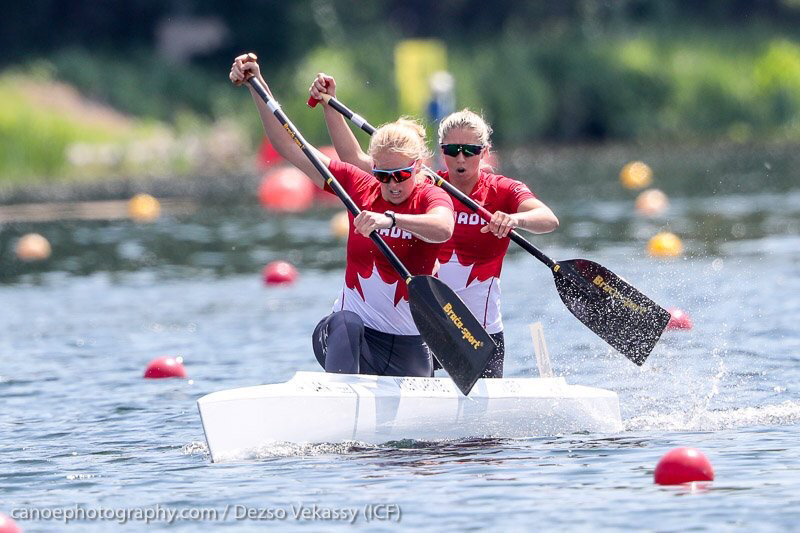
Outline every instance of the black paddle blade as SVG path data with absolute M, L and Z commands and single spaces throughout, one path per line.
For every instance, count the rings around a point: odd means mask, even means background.
M 585 259 L 575 259 L 557 263 L 553 270 L 556 287 L 562 300 L 573 315 L 614 348 L 638 365 L 643 364 L 663 332 L 670 318 L 669 313 L 625 281 L 601 265 Z
M 463 394 L 467 396 L 484 370 L 488 360 L 496 347 L 493 340 L 454 291 L 441 281 L 431 276 L 414 276 L 409 283 L 409 301 L 411 313 L 423 339 Z

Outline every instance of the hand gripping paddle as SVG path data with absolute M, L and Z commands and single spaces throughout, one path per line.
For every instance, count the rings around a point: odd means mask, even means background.
M 479 378 L 496 346 L 493 340 L 453 290 L 437 278 L 427 275 L 412 276 L 392 250 L 376 232 L 371 232 L 370 238 L 408 285 L 410 312 L 423 339 L 463 394 L 467 395 Z M 353 215 L 357 216 L 361 211 L 331 173 L 323 164 L 260 81 L 251 76 L 247 81 L 332 189 Z M 251 61 L 257 60 L 253 55 Z

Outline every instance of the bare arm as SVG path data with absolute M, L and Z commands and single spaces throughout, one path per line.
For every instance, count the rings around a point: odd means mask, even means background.
M 408 231 L 426 242 L 440 243 L 449 240 L 454 230 L 454 219 L 452 210 L 443 206 L 438 206 L 423 214 L 396 214 L 396 227 Z M 367 237 L 373 230 L 390 228 L 392 223 L 391 218 L 382 213 L 367 211 L 362 211 L 354 220 L 355 231 Z
M 333 144 L 340 159 L 345 162 L 350 163 L 367 172 L 371 172 L 373 164 L 372 158 L 363 151 L 354 134 L 341 114 L 329 105 L 323 95 L 335 97 L 336 83 L 334 78 L 323 73 L 319 73 L 309 89 L 310 96 L 322 101 L 326 125 Z
M 516 213 L 510 214 L 499 211 L 495 212 L 488 224 L 481 229 L 482 233 L 490 232 L 499 238 L 506 237 L 511 230 L 517 228 L 538 234 L 551 232 L 558 227 L 559 221 L 550 208 L 535 197 L 522 202 Z
M 285 129 L 252 87 L 248 83 L 248 87 L 257 107 L 268 139 L 275 149 L 282 157 L 304 173 L 320 188 L 324 187 L 325 181 L 323 177 L 295 142 L 292 135 Z M 261 75 L 259 66 L 256 61 L 251 61 L 248 53 L 237 57 L 232 66 L 229 77 L 234 84 L 240 85 L 252 76 L 256 77 L 264 86 L 269 95 L 272 96 L 270 89 Z M 331 160 L 312 146 L 307 145 L 310 150 L 315 153 L 322 164 L 327 168 Z
M 438 206 L 423 214 L 416 215 L 404 214 L 396 214 L 397 227 L 404 229 L 410 232 L 426 242 L 439 243 L 449 240 L 452 236 L 454 229 L 455 222 L 452 209 L 442 206 Z
M 541 201 L 534 198 L 523 201 L 519 207 L 517 213 L 510 215 L 517 220 L 518 226 L 516 227 L 538 234 L 553 232 L 559 225 L 559 221 L 550 208 Z

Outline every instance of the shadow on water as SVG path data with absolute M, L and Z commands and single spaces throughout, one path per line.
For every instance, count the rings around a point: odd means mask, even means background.
M 517 460 L 557 461 L 559 457 L 577 458 L 594 456 L 616 450 L 648 447 L 650 440 L 637 436 L 601 436 L 580 433 L 553 437 L 535 437 L 520 439 L 482 438 L 470 438 L 438 441 L 402 440 L 373 445 L 354 441 L 334 443 L 302 444 L 287 442 L 275 442 L 249 450 L 241 450 L 225 457 L 220 463 L 229 463 L 254 461 L 260 462 L 294 458 L 336 456 L 379 467 L 429 467 L 433 465 L 477 463 L 481 464 L 502 463 Z M 201 455 L 208 460 L 207 446 L 201 442 L 194 442 L 182 448 L 185 455 Z

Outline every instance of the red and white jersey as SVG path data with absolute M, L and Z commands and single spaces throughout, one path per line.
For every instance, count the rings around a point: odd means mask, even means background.
M 359 315 L 367 327 L 383 332 L 401 335 L 419 335 L 411 314 L 408 301 L 408 286 L 371 239 L 355 233 L 353 223 L 353 215 L 349 214 L 349 226 L 345 280 L 341 295 L 334 304 L 333 311 L 350 310 Z M 350 164 L 332 159 L 329 168 L 333 175 L 360 209 L 378 212 L 391 210 L 399 214 L 423 214 L 438 206 L 453 208 L 453 201 L 446 192 L 427 181 L 417 183 L 409 198 L 399 204 L 390 203 L 382 197 L 379 182 L 370 174 Z M 380 235 L 412 275 L 429 275 L 433 273 L 441 243 L 427 243 L 409 232 L 396 228 L 377 230 Z M 334 193 L 326 183 L 325 190 Z
M 456 199 L 453 199 L 455 214 L 455 228 L 453 237 L 441 247 L 438 258 L 441 265 L 437 276 L 454 290 L 491 335 L 503 330 L 500 302 L 501 292 L 499 279 L 504 258 L 510 242 L 508 237 L 499 239 L 490 233 L 481 233 L 481 228 L 487 224 L 486 220 Z M 535 197 L 524 183 L 510 178 L 481 171 L 476 185 L 468 196 L 491 212 L 500 211 L 511 214 L 516 213 L 521 203 Z M 441 171 L 440 176 L 449 181 L 447 171 Z

